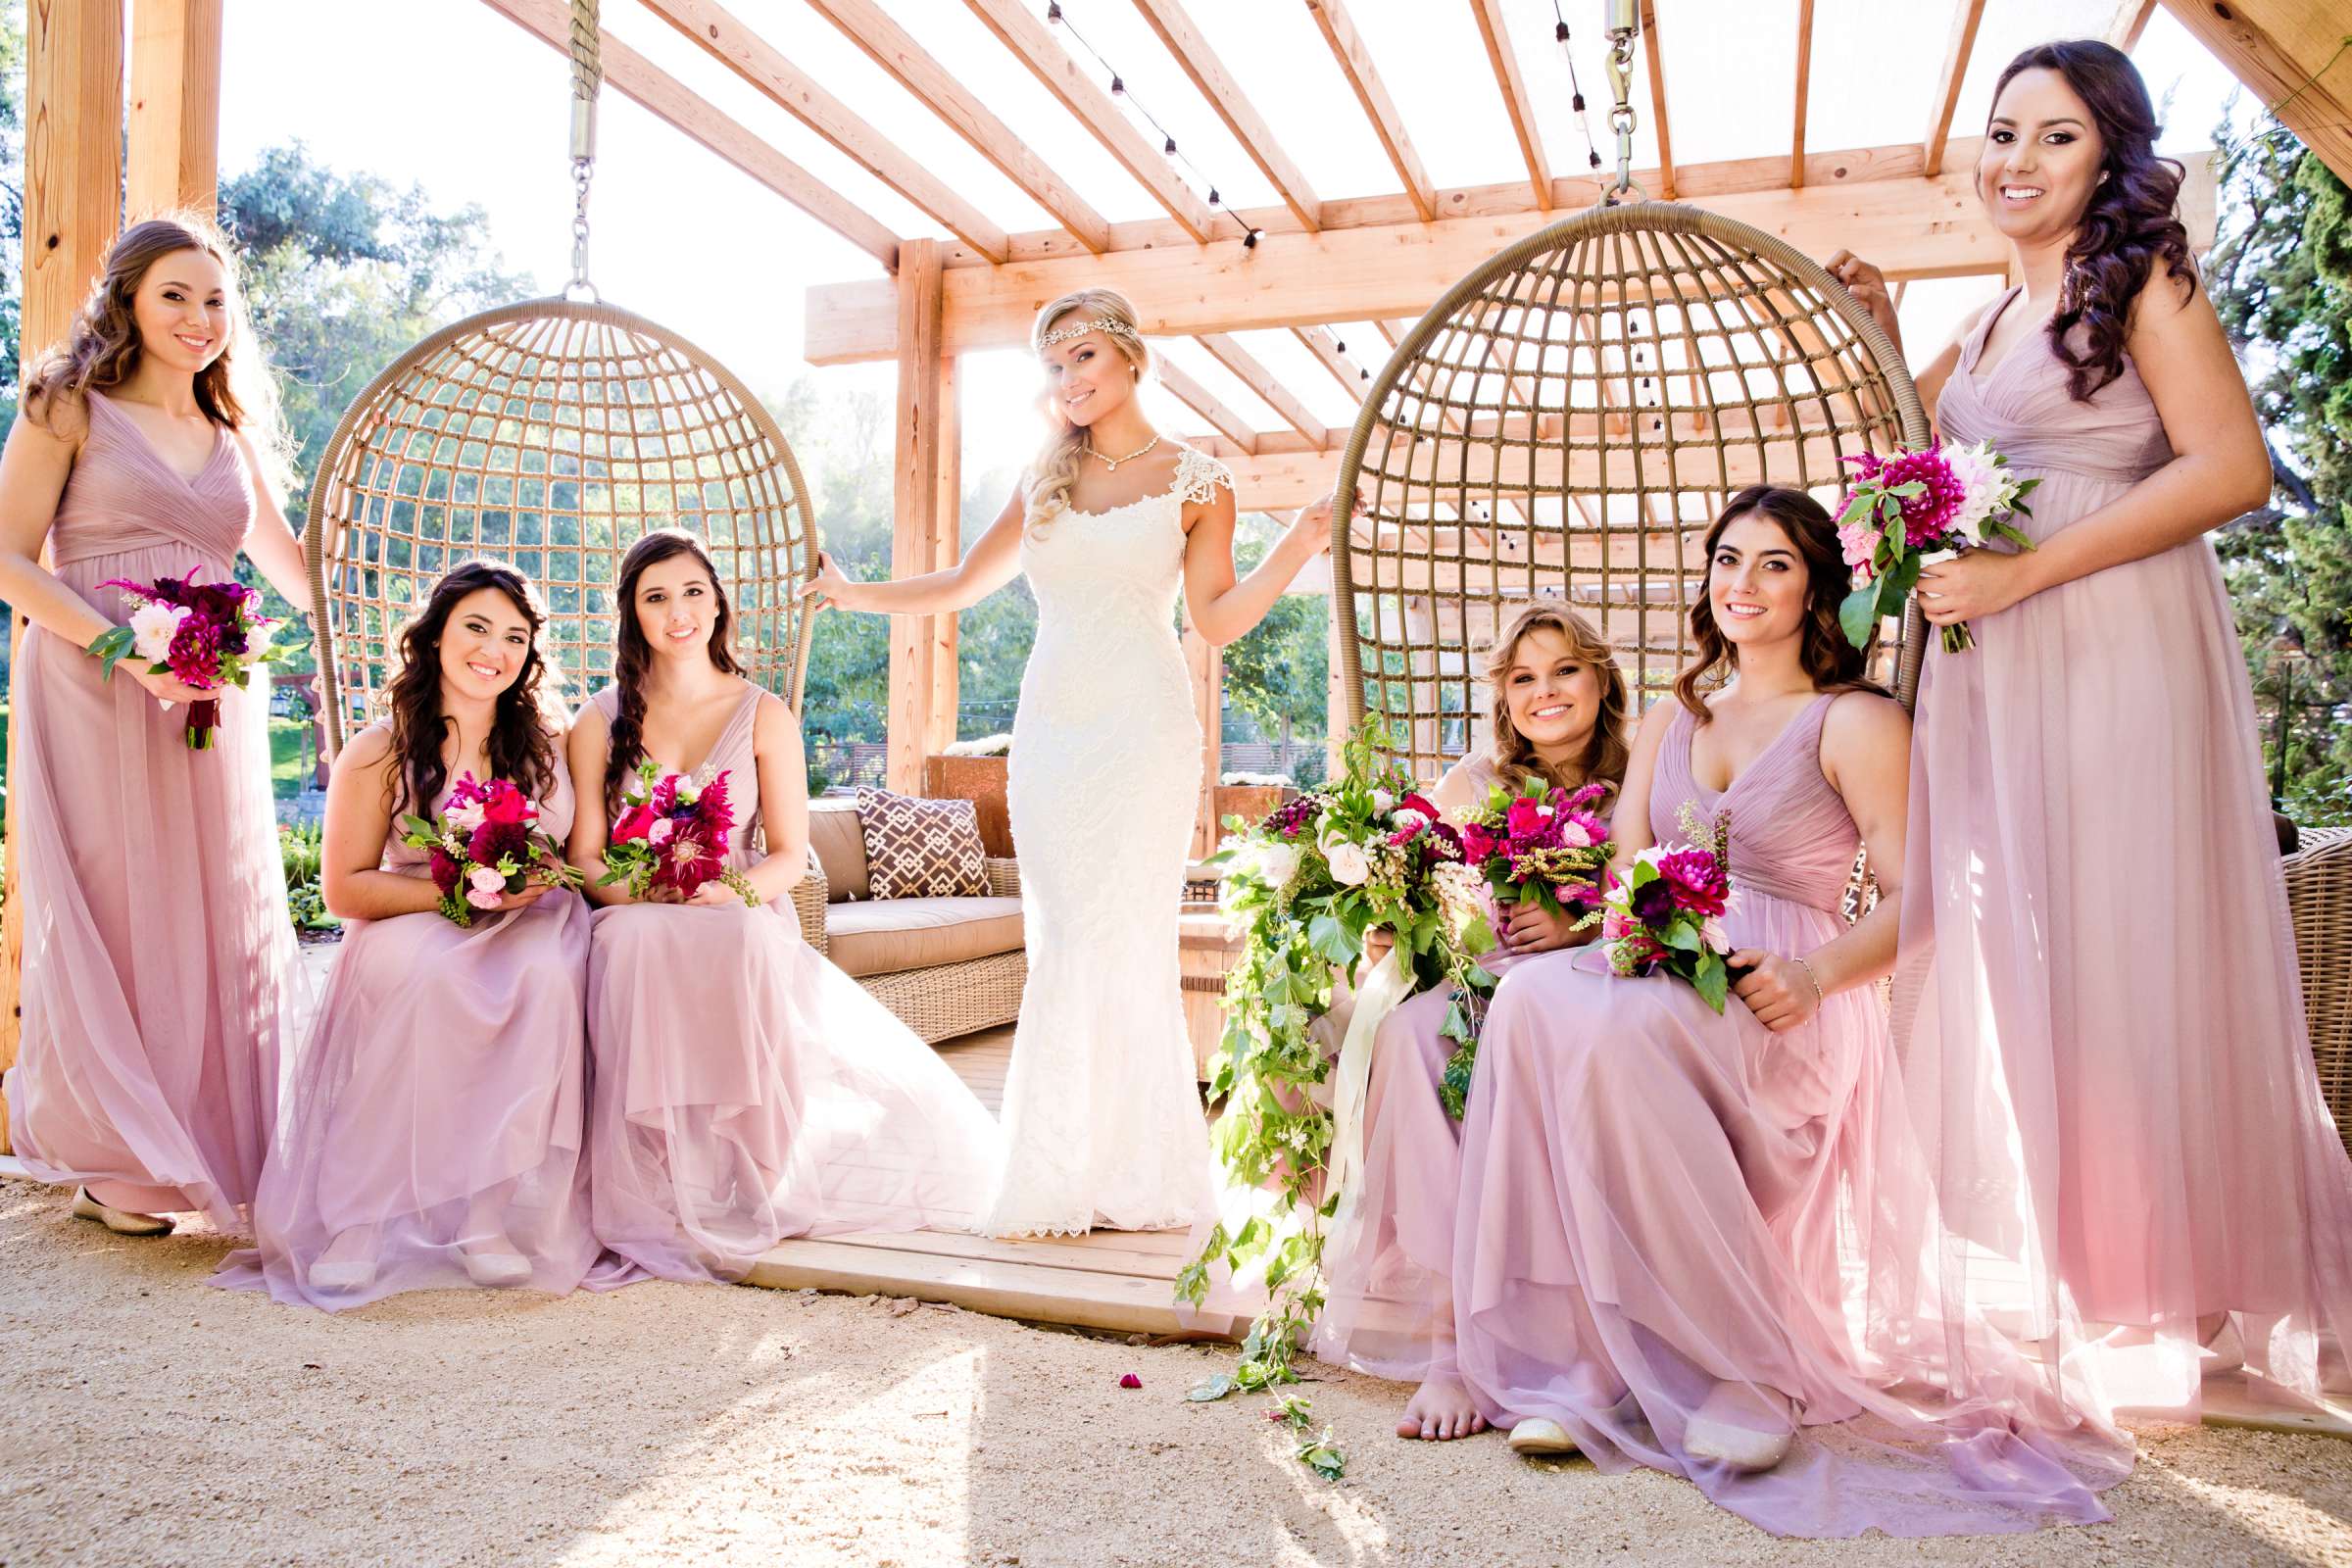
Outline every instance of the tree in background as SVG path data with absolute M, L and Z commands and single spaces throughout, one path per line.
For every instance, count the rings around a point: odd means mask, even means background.
M 2263 746 L 2282 810 L 2312 826 L 2352 823 L 2352 196 L 2341 179 L 2275 121 L 2252 136 L 2236 134 L 2227 114 L 2214 138 L 2223 161 L 2220 206 L 2225 227 L 2205 269 L 2215 303 L 2250 372 L 2249 384 L 2273 454 L 2274 504 L 2231 523 L 2217 538 L 2264 720 Z
M 1321 742 L 1328 728 L 1329 622 L 1332 601 L 1327 594 L 1298 593 L 1279 598 L 1259 625 L 1222 650 L 1226 701 L 1254 723 L 1262 738 L 1278 741 L 1286 751 L 1300 737 Z M 1251 514 L 1242 518 L 1235 544 L 1237 570 L 1245 575 L 1261 561 L 1279 531 L 1272 519 Z M 1319 749 L 1294 765 L 1295 782 L 1309 788 L 1321 782 L 1324 760 Z

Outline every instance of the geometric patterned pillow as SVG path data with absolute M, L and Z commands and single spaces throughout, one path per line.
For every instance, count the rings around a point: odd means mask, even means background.
M 898 795 L 884 790 L 862 787 L 857 790 L 857 810 L 863 839 L 872 898 L 987 896 L 990 890 L 973 800 L 935 800 Z

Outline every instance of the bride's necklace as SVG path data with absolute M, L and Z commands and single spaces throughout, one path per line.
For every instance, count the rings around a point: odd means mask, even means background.
M 1114 472 L 1121 464 L 1130 463 L 1152 452 L 1159 443 L 1160 437 L 1155 433 L 1149 442 L 1133 452 L 1116 458 L 1107 457 L 1092 447 L 1091 442 L 1085 446 L 1085 453 L 1101 461 L 1108 472 Z

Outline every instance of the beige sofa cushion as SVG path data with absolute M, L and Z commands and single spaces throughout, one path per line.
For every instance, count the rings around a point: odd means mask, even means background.
M 905 898 L 829 906 L 825 913 L 829 957 L 850 976 L 860 977 L 934 966 L 1013 951 L 1025 945 L 1020 899 L 987 897 L 983 898 Z
M 871 895 L 860 821 L 852 799 L 817 799 L 809 804 L 809 845 L 827 880 L 827 898 L 830 903 L 868 899 Z

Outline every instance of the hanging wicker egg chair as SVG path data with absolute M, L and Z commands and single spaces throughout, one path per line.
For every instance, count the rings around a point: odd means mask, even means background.
M 1639 704 L 1663 692 L 1691 655 L 1686 612 L 1704 575 L 1703 535 L 1727 498 L 1752 482 L 1807 489 L 1835 512 L 1846 455 L 1927 442 L 1929 425 L 1905 366 L 1876 322 L 1812 260 L 1760 229 L 1687 206 L 1640 202 L 1596 208 L 1520 239 L 1454 284 L 1407 333 L 1374 383 L 1344 454 L 1335 512 L 1334 586 L 1349 721 L 1375 713 L 1387 722 L 1397 760 L 1424 779 L 1485 742 L 1487 696 L 1478 670 L 1506 604 L 1540 593 L 1565 598 L 1592 619 L 1619 652 Z M 1881 650 L 1881 667 L 1907 704 L 1917 679 L 1917 622 L 1898 647 Z
M 738 379 L 675 333 L 613 306 L 557 298 L 505 307 L 460 320 L 415 345 L 359 395 L 328 441 L 312 493 L 305 542 L 330 752 L 364 722 L 396 664 L 399 628 L 445 569 L 473 555 L 505 561 L 537 581 L 550 612 L 545 644 L 576 701 L 611 678 L 617 612 L 618 558 L 648 530 L 678 526 L 699 535 L 714 559 L 736 614 L 736 640 L 755 679 L 799 709 L 810 627 L 795 586 L 813 570 L 818 538 L 798 466 L 776 423 Z
M 328 756 L 367 718 L 395 667 L 401 626 L 447 568 L 474 555 L 506 562 L 538 583 L 550 616 L 544 643 L 574 703 L 608 681 L 612 670 L 619 557 L 647 531 L 673 526 L 697 533 L 713 559 L 735 614 L 735 640 L 754 679 L 800 709 L 811 621 L 796 587 L 813 573 L 819 541 L 798 466 L 776 423 L 737 377 L 689 342 L 659 324 L 602 302 L 588 279 L 588 207 L 602 74 L 599 0 L 571 0 L 570 155 L 575 200 L 571 279 L 563 295 L 490 310 L 446 326 L 411 348 L 361 392 L 330 436 L 311 492 L 305 541 Z

